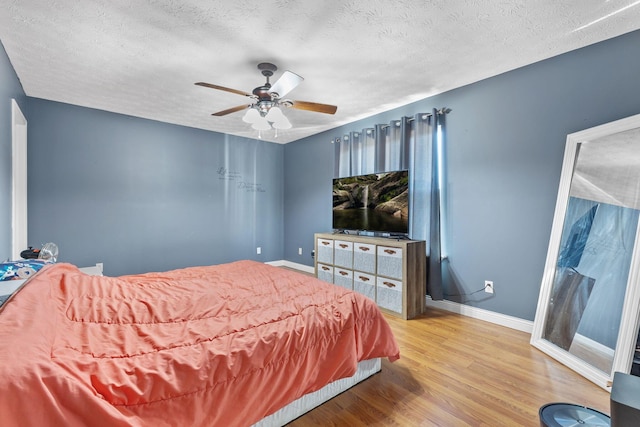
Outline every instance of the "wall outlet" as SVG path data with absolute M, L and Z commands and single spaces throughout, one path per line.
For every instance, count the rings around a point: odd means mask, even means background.
M 490 293 L 493 294 L 494 292 L 494 286 L 493 281 L 485 280 L 485 285 L 484 289 L 486 293 Z
M 259 256 L 261 253 L 261 247 L 257 247 L 256 252 Z
M 298 250 L 298 255 L 303 255 L 303 249 L 301 246 Z

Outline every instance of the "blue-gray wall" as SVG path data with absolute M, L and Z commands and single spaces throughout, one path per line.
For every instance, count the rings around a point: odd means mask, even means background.
M 483 292 L 467 298 L 447 297 L 489 310 L 531 320 L 534 316 L 552 221 L 566 134 L 640 112 L 640 32 L 635 32 L 541 62 L 283 146 L 30 98 L 26 98 L 29 140 L 29 237 L 34 247 L 50 240 L 60 245 L 60 259 L 82 265 L 104 262 L 107 274 L 114 275 L 228 261 L 243 258 L 265 261 L 284 259 L 312 266 L 313 233 L 331 229 L 331 178 L 333 174 L 333 147 L 329 140 L 344 133 L 437 107 L 453 108 L 447 119 L 447 231 L 445 238 L 450 271 L 445 294 L 469 293 L 482 287 L 484 279 L 495 281 L 496 294 L 487 298 Z M 17 97 L 24 107 L 25 96 L 3 50 L 0 54 L 0 163 L 0 258 L 9 256 L 10 202 L 10 97 Z M 255 255 L 256 246 L 263 247 L 263 255 Z
M 237 137 L 28 97 L 28 167 L 29 243 L 37 247 L 49 241 L 57 243 L 60 250 L 59 260 L 85 266 L 104 261 L 105 274 L 117 275 L 226 262 L 241 259 L 269 261 L 283 259 L 283 145 Z M 255 254 L 257 246 L 262 247 L 262 255 Z
M 468 297 L 449 296 L 445 298 L 509 315 L 533 321 L 543 272 L 556 200 L 565 142 L 567 134 L 614 120 L 640 113 L 640 30 L 632 33 L 559 56 L 454 90 L 372 117 L 285 146 L 285 259 L 312 265 L 312 258 L 307 255 L 299 258 L 296 247 L 313 247 L 313 233 L 329 231 L 331 227 L 331 180 L 333 172 L 333 147 L 330 140 L 347 132 L 420 112 L 430 112 L 431 108 L 449 107 L 453 111 L 446 116 L 447 130 L 446 186 L 448 190 L 445 244 L 449 270 L 445 293 L 449 295 L 469 293 L 483 288 L 484 280 L 493 280 L 496 291 L 492 297 L 482 292 Z
M 11 209 L 11 174 L 12 166 L 11 155 L 12 149 L 11 102 L 14 98 L 25 115 L 25 93 L 2 44 L 0 42 L 0 262 L 11 257 L 12 216 Z

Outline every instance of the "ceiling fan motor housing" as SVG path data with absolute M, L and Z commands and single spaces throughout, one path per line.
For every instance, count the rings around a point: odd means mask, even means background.
M 262 115 L 266 114 L 271 107 L 277 105 L 277 101 L 272 95 L 269 90 L 272 86 L 268 83 L 263 86 L 258 87 L 254 89 L 252 93 L 257 97 L 257 102 L 256 100 L 255 106 Z

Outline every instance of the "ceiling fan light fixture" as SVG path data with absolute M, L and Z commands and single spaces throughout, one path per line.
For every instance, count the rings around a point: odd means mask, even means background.
M 273 122 L 273 128 L 278 129 L 289 129 L 293 126 L 292 125 L 288 119 L 284 116 L 282 116 L 282 118 L 277 121 Z
M 267 130 L 271 129 L 271 125 L 269 123 L 265 118 L 261 117 L 260 118 L 260 119 L 253 123 L 252 126 L 253 129 L 261 131 L 263 130 Z
M 276 122 L 284 118 L 286 121 L 286 118 L 279 107 L 275 106 L 271 108 L 270 108 L 268 112 L 265 117 L 268 121 L 272 122 Z
M 262 120 L 262 118 L 260 114 L 257 110 L 253 108 L 249 108 L 243 117 L 242 120 L 247 123 L 251 123 L 252 124 Z

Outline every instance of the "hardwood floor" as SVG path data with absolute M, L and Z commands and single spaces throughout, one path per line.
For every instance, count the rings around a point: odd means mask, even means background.
M 417 319 L 406 321 L 386 315 L 401 349 L 401 359 L 393 363 L 384 360 L 381 372 L 289 424 L 290 427 L 321 426 L 428 426 L 457 427 L 540 426 L 538 411 L 542 405 L 552 402 L 568 402 L 587 406 L 609 414 L 609 393 L 580 376 L 530 345 L 529 334 L 441 310 L 428 308 L 426 313 Z

